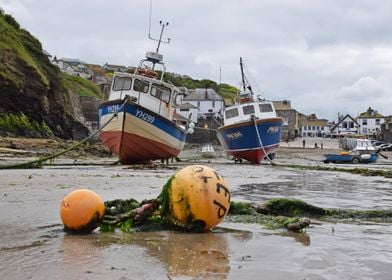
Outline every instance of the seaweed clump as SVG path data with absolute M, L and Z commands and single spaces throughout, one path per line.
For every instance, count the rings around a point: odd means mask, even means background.
M 268 201 L 262 205 L 256 208 L 256 212 L 267 215 L 280 215 L 292 217 L 302 216 L 313 217 L 318 217 L 322 216 L 326 214 L 326 210 L 322 208 L 309 204 L 299 199 L 279 198 L 268 200 Z

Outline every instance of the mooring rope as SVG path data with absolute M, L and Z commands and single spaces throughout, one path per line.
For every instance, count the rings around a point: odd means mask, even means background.
M 258 128 L 255 117 L 252 117 L 255 127 L 259 143 L 259 144 L 263 151 L 266 159 L 272 164 L 270 165 L 275 165 L 277 164 L 273 163 L 268 154 L 267 154 L 262 141 L 261 138 Z
M 114 118 L 118 116 L 118 112 L 120 112 L 128 101 L 130 96 L 126 96 L 122 104 L 109 120 L 93 133 L 89 136 L 81 141 L 70 147 L 64 150 L 44 157 L 31 161 L 17 164 L 5 165 L 0 165 L 0 169 L 11 169 L 34 168 L 41 167 L 45 161 L 54 159 L 55 158 L 67 153 L 68 152 L 75 149 L 88 141 L 96 135 L 111 122 Z

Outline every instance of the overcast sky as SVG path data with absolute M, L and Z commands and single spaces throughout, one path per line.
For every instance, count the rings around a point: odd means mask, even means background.
M 158 39 L 160 30 L 159 20 L 170 22 L 162 38 L 171 37 L 171 43 L 161 45 L 160 51 L 164 56 L 168 71 L 188 75 L 196 79 L 209 79 L 239 87 L 240 78 L 239 57 L 242 56 L 252 86 L 270 100 L 290 100 L 293 108 L 304 114 L 316 113 L 319 118 L 337 120 L 338 113 L 349 114 L 355 117 L 370 106 L 385 116 L 392 115 L 392 0 L 211 0 L 152 0 L 152 22 L 151 35 Z M 77 58 L 86 62 L 100 64 L 108 63 L 135 66 L 148 50 L 156 50 L 156 42 L 148 40 L 150 0 L 0 0 L 0 5 L 5 12 L 13 15 L 21 25 L 41 41 L 44 49 L 57 57 Z

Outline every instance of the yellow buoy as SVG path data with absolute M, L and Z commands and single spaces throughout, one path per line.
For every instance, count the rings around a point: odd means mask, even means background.
M 208 166 L 200 165 L 192 165 L 182 169 L 172 176 L 165 187 L 161 195 L 163 207 L 163 219 L 172 224 L 195 231 L 207 231 L 214 227 L 221 222 L 229 210 L 231 197 L 229 186 L 225 179 L 216 171 Z
M 104 216 L 105 208 L 103 200 L 94 192 L 90 190 L 86 189 L 80 189 L 70 193 L 61 201 L 60 208 L 60 215 L 66 231 L 77 233 L 89 233 L 99 226 L 99 224 L 103 217 Z

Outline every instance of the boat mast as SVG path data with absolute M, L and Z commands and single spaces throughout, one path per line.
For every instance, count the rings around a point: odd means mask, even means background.
M 154 41 L 157 41 L 158 43 L 156 51 L 157 55 L 159 53 L 159 49 L 162 42 L 163 43 L 169 44 L 170 42 L 170 38 L 167 38 L 167 40 L 162 40 L 162 38 L 164 30 L 169 24 L 168 22 L 164 22 L 161 20 L 160 22 L 161 28 L 162 26 L 160 34 L 159 39 L 156 39 L 151 36 L 151 27 L 152 9 L 152 0 L 150 0 L 150 5 L 149 24 L 149 29 L 148 38 Z M 154 61 L 152 69 L 154 69 L 156 63 Z
M 242 82 L 244 91 L 249 90 L 252 95 L 253 95 L 253 92 L 251 87 L 248 83 L 246 77 L 244 73 L 242 59 L 242 57 L 240 57 L 240 64 L 241 70 Z
M 240 64 L 241 74 L 242 80 L 243 90 L 246 91 L 246 86 L 244 73 L 243 68 L 242 57 L 240 57 Z

